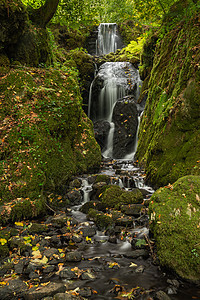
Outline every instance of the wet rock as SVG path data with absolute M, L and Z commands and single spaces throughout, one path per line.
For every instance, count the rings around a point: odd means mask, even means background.
M 48 258 L 53 257 L 53 255 L 58 255 L 59 253 L 59 251 L 55 248 L 49 248 L 51 249 L 46 249 L 43 254 L 45 256 Z
M 16 274 L 22 274 L 25 266 L 27 266 L 29 262 L 29 259 L 23 258 L 25 259 L 20 259 L 18 263 L 14 265 L 14 269 Z
M 61 247 L 62 245 L 60 238 L 61 237 L 56 236 L 58 235 L 53 235 L 50 240 L 49 240 L 51 245 L 54 246 Z
M 66 279 L 71 280 L 77 278 L 77 276 L 75 272 L 76 271 L 72 271 L 71 268 L 65 268 L 59 272 L 59 277 L 63 279 Z
M 24 273 L 29 275 L 30 273 L 35 272 L 36 269 L 41 269 L 42 267 L 42 265 L 38 265 L 32 262 L 30 262 L 24 272 Z
M 170 300 L 170 297 L 163 291 L 158 291 L 155 296 L 155 299 L 158 300 Z
M 45 286 L 34 287 L 28 290 L 28 292 L 24 295 L 24 299 L 27 300 L 37 300 L 41 299 L 45 297 L 50 297 L 58 293 L 64 293 L 66 289 L 64 285 L 61 283 L 54 283 L 52 282 Z
M 74 262 L 78 262 L 82 260 L 82 256 L 81 253 L 80 253 L 77 251 L 72 251 L 74 252 L 69 252 L 67 253 L 65 259 L 67 260 L 65 261 Z
M 22 281 L 19 279 L 9 280 L 9 285 L 5 287 L 1 288 L 0 289 L 0 298 L 1 300 L 16 299 L 23 297 L 23 296 L 26 292 L 28 289 L 27 285 Z
M 81 180 L 77 178 L 75 179 L 69 183 L 69 188 L 71 189 L 76 188 L 80 188 L 81 186 Z
M 55 266 L 53 265 L 46 265 L 43 270 L 43 273 L 50 273 L 54 271 L 55 270 Z
M 81 236 L 77 235 L 73 235 L 72 240 L 73 242 L 78 243 L 82 242 L 83 238 Z
M 82 196 L 80 192 L 75 190 L 71 190 L 73 191 L 68 192 L 66 196 L 68 200 L 69 200 L 71 205 L 76 205 L 80 204 L 82 200 Z
M 31 271 L 29 274 L 29 278 L 31 279 L 35 279 L 39 278 L 39 274 L 34 271 Z
M 102 151 L 104 149 L 106 145 L 109 132 L 110 128 L 110 123 L 108 121 L 104 120 L 100 120 L 95 122 L 94 123 L 94 128 L 95 138 L 99 145 L 100 145 Z
M 131 204 L 129 205 L 122 205 L 121 207 L 121 211 L 127 215 L 135 216 L 136 217 L 140 216 L 141 212 L 141 211 L 144 207 L 143 205 L 139 204 Z
M 135 270 L 136 273 L 143 273 L 145 268 L 142 264 L 141 266 L 137 267 Z
M 95 274 L 90 270 L 88 269 L 86 272 L 82 273 L 81 278 L 83 280 L 95 280 L 96 278 Z
M 174 279 L 172 280 L 168 279 L 167 282 L 168 283 L 173 286 L 177 288 L 179 288 L 180 284 L 178 281 L 179 280 Z
M 83 297 L 90 297 L 92 295 L 92 291 L 90 287 L 84 287 L 79 290 L 79 295 Z
M 52 299 L 53 300 L 68 300 L 81 299 L 79 298 L 81 297 L 70 294 L 63 293 L 59 293 L 55 295 Z
M 149 252 L 147 250 L 143 249 L 140 249 L 132 251 L 128 251 L 122 255 L 124 255 L 124 257 L 134 259 L 141 257 L 146 258 L 150 257 L 149 256 Z
M 30 234 L 40 234 L 44 232 L 47 232 L 48 230 L 48 226 L 44 224 L 35 223 L 34 222 L 28 230 Z
M 120 218 L 115 220 L 115 224 L 119 226 L 126 227 L 134 226 L 133 225 L 133 220 L 132 218 L 123 216 L 123 217 Z
M 133 152 L 136 137 L 138 122 L 138 112 L 136 104 L 134 102 L 135 98 L 133 97 L 127 96 L 129 97 L 124 97 L 124 98 L 117 101 L 114 107 L 112 118 L 112 122 L 114 122 L 115 126 L 115 128 L 113 140 L 113 157 L 116 158 L 123 158 L 128 154 L 132 152 Z
M 88 182 L 89 184 L 93 184 L 95 181 L 96 175 L 92 176 L 89 176 L 88 178 Z
M 83 234 L 83 237 L 88 237 L 86 236 L 90 237 L 94 236 L 96 233 L 96 232 L 95 228 L 91 227 L 83 227 L 85 228 L 81 228 L 82 233 L 83 232 L 82 236 Z
M 108 242 L 112 243 L 117 244 L 117 237 L 114 235 L 115 236 L 111 235 L 113 236 L 109 236 Z
M 66 214 L 61 214 L 54 216 L 51 220 L 52 227 L 53 226 L 57 228 L 60 228 L 65 226 L 69 218 Z

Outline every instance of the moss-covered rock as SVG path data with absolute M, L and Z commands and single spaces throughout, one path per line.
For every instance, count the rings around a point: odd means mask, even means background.
M 97 175 L 95 179 L 95 183 L 104 182 L 107 184 L 111 183 L 110 182 L 110 177 L 107 175 Z
M 48 231 L 48 226 L 44 224 L 34 223 L 30 226 L 32 227 L 29 227 L 28 232 L 31 234 L 42 234 L 40 233 L 44 232 Z
M 161 188 L 155 192 L 151 199 L 151 203 L 149 209 L 151 224 L 150 226 L 156 240 L 157 251 L 161 264 L 176 271 L 177 274 L 186 279 L 195 280 L 200 280 L 200 222 L 199 224 L 200 216 L 200 176 L 186 176 L 181 178 L 172 185 Z
M 81 105 L 81 99 L 76 74 L 70 69 L 64 72 L 59 71 L 55 69 L 38 69 L 24 68 L 11 70 L 0 82 L 1 98 L 3 105 L 1 112 L 1 122 L 3 125 L 1 133 L 0 155 L 1 161 L 0 170 L 2 179 L 0 184 L 1 198 L 1 204 L 13 202 L 11 214 L 11 206 L 4 206 L 3 210 L 8 212 L 6 219 L 11 215 L 13 220 L 29 217 L 35 217 L 44 211 L 44 200 L 43 196 L 45 191 L 52 192 L 62 192 L 62 187 L 65 186 L 73 174 L 89 171 L 96 171 L 100 165 L 101 159 L 100 149 L 96 142 L 94 137 L 92 123 L 83 112 Z
M 199 32 L 199 16 L 197 15 L 189 19 L 185 19 L 169 28 L 168 24 L 164 24 L 165 34 L 157 46 L 149 83 L 148 88 L 148 97 L 145 110 L 142 119 L 139 134 L 139 140 L 137 154 L 140 163 L 145 166 L 147 177 L 154 185 L 159 186 L 165 185 L 176 180 L 182 176 L 192 174 L 196 175 L 200 174 L 200 167 L 199 163 L 200 155 L 200 120 L 197 115 L 199 110 L 200 100 L 200 91 L 199 87 L 200 73 L 199 65 L 200 51 L 198 46 L 200 41 Z M 163 28 L 160 32 L 163 33 Z
M 107 186 L 106 190 L 103 192 L 100 198 L 100 199 L 104 205 L 105 204 L 108 208 L 120 208 L 121 205 L 125 204 L 142 203 L 143 199 L 143 196 L 140 190 L 138 189 L 134 189 L 131 191 L 126 191 L 122 190 L 119 186 L 111 185 L 113 186 Z
M 90 219 L 94 220 L 94 221 L 96 225 L 99 230 L 105 230 L 109 228 L 109 227 L 113 225 L 113 221 L 112 216 L 103 213 L 96 210 L 92 208 L 91 208 L 88 213 L 87 217 Z

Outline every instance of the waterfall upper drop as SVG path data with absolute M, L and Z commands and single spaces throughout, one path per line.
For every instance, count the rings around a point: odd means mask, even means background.
M 115 23 L 102 23 L 99 25 L 98 32 L 98 37 L 96 43 L 96 55 L 103 55 L 107 54 L 111 52 L 116 52 L 116 50 L 122 47 L 121 39 L 117 33 L 117 24 Z

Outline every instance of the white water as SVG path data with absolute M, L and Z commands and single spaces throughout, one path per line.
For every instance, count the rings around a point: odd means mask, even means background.
M 116 52 L 117 48 L 117 40 L 118 38 L 116 32 L 117 34 L 117 24 L 115 23 L 103 23 L 99 25 L 98 32 L 98 36 L 96 44 L 96 54 L 99 55 L 103 55 L 107 54 L 111 52 Z
M 102 154 L 104 157 L 112 157 L 113 149 L 113 141 L 115 126 L 113 122 L 111 122 L 110 125 L 110 130 L 108 136 L 107 148 L 106 149 Z

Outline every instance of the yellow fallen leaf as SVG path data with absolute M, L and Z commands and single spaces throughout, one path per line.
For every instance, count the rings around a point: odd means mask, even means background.
M 36 251 L 32 251 L 32 255 L 34 259 L 38 258 L 42 258 L 42 256 L 39 250 L 34 250 Z
M 0 238 L 0 241 L 1 245 L 5 245 L 7 242 L 7 240 L 3 238 Z
M 15 222 L 16 227 L 17 226 L 19 226 L 23 227 L 24 225 L 24 223 L 22 222 Z

